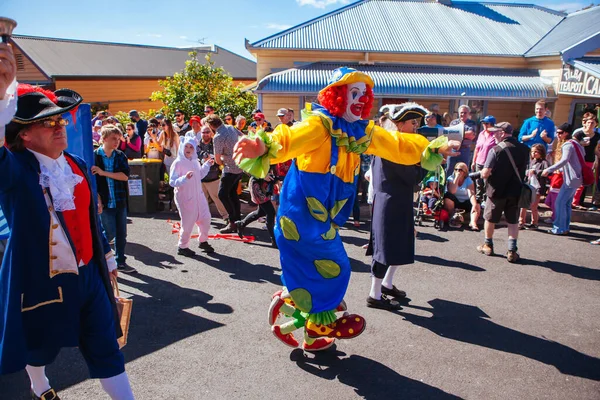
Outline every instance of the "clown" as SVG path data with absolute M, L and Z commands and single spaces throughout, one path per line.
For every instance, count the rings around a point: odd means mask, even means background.
M 284 291 L 275 295 L 270 306 L 269 319 L 274 335 L 290 346 L 299 345 L 291 333 L 296 329 L 304 327 L 304 349 L 314 351 L 330 347 L 335 339 L 349 339 L 360 335 L 366 327 L 364 318 L 355 314 L 345 314 L 338 318 L 334 312 L 345 310 L 343 300 L 349 281 L 351 268 L 338 230 L 346 221 L 352 209 L 356 190 L 355 185 L 362 153 L 375 155 L 401 164 L 412 165 L 434 157 L 433 166 L 440 162 L 443 155 L 451 154 L 456 144 L 438 141 L 435 149 L 424 136 L 387 131 L 368 120 L 373 102 L 373 80 L 366 74 L 350 68 L 342 67 L 334 71 L 328 85 L 318 93 L 319 104 L 308 105 L 303 112 L 303 121 L 293 126 L 279 125 L 272 134 L 241 138 L 233 152 L 241 168 L 255 176 L 264 177 L 270 165 L 294 159 L 281 191 L 281 203 L 276 220 L 275 237 L 280 253 Z M 291 321 L 282 325 L 275 324 L 279 312 L 292 317 Z

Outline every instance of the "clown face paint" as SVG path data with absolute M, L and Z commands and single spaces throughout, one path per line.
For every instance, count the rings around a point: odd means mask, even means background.
M 364 104 L 368 101 L 366 85 L 364 82 L 357 82 L 348 85 L 347 100 L 347 107 L 345 112 L 342 117 L 349 122 L 354 122 L 360 120 L 363 110 Z

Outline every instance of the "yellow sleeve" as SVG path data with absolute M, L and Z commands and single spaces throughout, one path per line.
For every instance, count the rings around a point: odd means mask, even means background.
M 418 164 L 421 160 L 423 153 L 430 143 L 427 138 L 419 134 L 413 134 L 388 131 L 378 126 L 374 126 L 374 131 L 371 138 L 371 142 L 364 154 L 374 155 L 398 164 L 409 165 L 413 165 Z
M 329 134 L 321 122 L 320 117 L 310 117 L 303 121 L 290 127 L 284 124 L 279 125 L 270 136 L 274 142 L 278 142 L 281 147 L 274 158 L 269 159 L 271 164 L 281 163 L 296 158 L 300 155 L 310 153 L 324 145 L 331 136 Z

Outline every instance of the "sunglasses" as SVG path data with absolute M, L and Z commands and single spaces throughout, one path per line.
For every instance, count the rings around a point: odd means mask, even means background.
M 228 117 L 224 119 L 227 121 L 231 121 L 233 119 L 229 117 Z
M 454 171 L 457 171 L 468 172 L 464 170 L 459 168 L 455 168 L 457 169 L 454 169 Z
M 42 124 L 47 128 L 53 128 L 57 126 L 65 127 L 65 126 L 69 125 L 69 121 L 61 118 L 62 119 L 54 120 L 48 120 L 42 121 Z
M 208 113 L 212 111 L 209 110 L 204 110 L 204 113 Z
M 176 117 L 180 117 L 183 115 L 181 114 L 175 114 Z
M 162 127 L 166 127 L 168 125 L 164 123 L 161 124 Z
M 126 131 L 133 131 L 133 129 L 131 128 L 126 128 Z
M 255 122 L 256 121 L 258 122 L 263 121 L 263 119 L 257 118 L 255 118 Z

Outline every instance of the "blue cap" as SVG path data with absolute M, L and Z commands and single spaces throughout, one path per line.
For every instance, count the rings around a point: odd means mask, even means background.
M 483 123 L 489 123 L 493 125 L 497 124 L 496 123 L 496 120 L 494 116 L 489 115 L 485 117 L 480 121 Z

